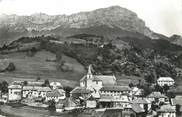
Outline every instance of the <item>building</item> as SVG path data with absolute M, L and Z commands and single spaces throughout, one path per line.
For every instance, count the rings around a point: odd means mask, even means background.
M 171 105 L 173 106 L 177 106 L 178 105 L 179 106 L 179 110 L 181 114 L 182 112 L 182 96 L 176 96 L 176 97 L 171 99 Z
M 61 100 L 65 99 L 66 97 L 65 91 L 62 89 L 55 89 L 50 92 L 47 92 L 46 97 L 46 101 L 53 100 L 57 103 L 58 102 Z
M 163 105 L 163 107 L 162 105 L 158 111 L 157 109 L 157 113 L 158 117 L 176 117 L 176 115 L 175 106 L 167 105 Z
M 97 102 L 94 97 L 93 99 L 93 96 L 90 96 L 86 101 L 86 108 L 95 108 L 97 106 Z
M 51 92 L 51 89 L 49 87 L 35 86 L 23 86 L 22 92 L 23 96 L 22 94 L 23 98 L 38 98 L 36 97 L 46 98 L 46 94 L 49 92 Z
M 11 101 L 20 101 L 22 98 L 22 86 L 20 85 L 12 85 L 8 86 L 8 100 Z
M 143 89 L 139 89 L 138 87 L 133 87 L 131 93 L 132 91 L 132 98 L 137 98 L 142 96 Z
M 75 87 L 70 93 L 70 95 L 73 99 L 77 99 L 85 101 L 86 100 L 90 98 L 91 97 L 91 93 L 92 93 L 90 90 L 85 87 Z
M 99 90 L 104 86 L 112 86 L 116 85 L 116 77 L 113 75 L 93 75 L 91 69 L 92 69 L 91 64 L 88 69 L 87 75 L 84 76 L 80 81 L 80 87 L 85 87 L 90 90 L 92 91 L 92 96 L 95 98 L 100 98 Z
M 103 95 L 108 95 L 116 97 L 121 95 L 122 94 L 131 94 L 131 88 L 127 86 L 103 86 L 100 90 L 100 94 Z
M 80 102 L 70 97 L 71 98 L 67 98 L 64 102 L 63 105 L 65 108 L 65 110 L 72 110 L 76 108 L 79 108 L 80 106 Z
M 142 107 L 141 108 L 139 104 L 132 104 L 132 111 L 130 109 L 131 113 L 133 111 L 133 113 L 128 117 L 133 117 L 131 116 L 136 117 L 144 117 L 145 113 L 144 115 L 145 111 Z M 129 109 L 128 108 L 128 110 L 129 110 Z
M 160 102 L 164 103 L 169 104 L 169 100 L 168 97 L 163 94 L 162 94 L 159 92 L 153 92 L 147 96 L 147 99 L 152 102 L 155 102 L 162 103 Z
M 149 111 L 151 108 L 151 103 L 148 99 L 144 98 L 137 98 L 132 101 L 132 102 L 134 106 L 137 106 L 144 110 L 145 110 L 145 105 L 147 105 Z
M 132 101 L 131 100 L 129 95 L 127 94 L 121 94 L 117 96 L 107 95 L 101 95 L 101 97 L 98 101 L 100 109 L 101 108 L 131 108 Z
M 56 89 L 63 88 L 62 84 L 59 82 L 51 82 L 50 85 L 52 89 Z
M 169 86 L 173 86 L 175 82 L 173 81 L 175 80 L 170 77 L 160 77 L 157 81 L 158 85 L 163 87 L 165 84 Z

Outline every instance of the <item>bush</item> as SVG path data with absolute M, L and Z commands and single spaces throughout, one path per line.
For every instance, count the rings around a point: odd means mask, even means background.
M 14 64 L 15 63 L 10 62 L 12 63 L 9 63 L 8 67 L 6 68 L 6 72 L 7 71 L 11 72 L 16 70 L 16 68 Z

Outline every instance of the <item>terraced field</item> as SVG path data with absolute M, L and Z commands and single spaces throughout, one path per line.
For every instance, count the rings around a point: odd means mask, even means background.
M 1 59 L 8 59 L 9 61 L 14 63 L 16 67 L 16 71 L 12 72 L 10 72 L 0 73 L 0 79 L 3 80 L 8 80 L 10 83 L 12 80 L 19 79 L 35 79 L 38 77 L 40 77 L 42 79 L 47 79 L 56 81 L 58 80 L 64 82 L 69 82 L 69 84 L 73 83 L 75 84 L 84 75 L 85 71 L 84 67 L 74 59 L 64 55 L 62 57 L 62 61 L 63 59 L 66 63 L 68 65 L 72 67 L 72 70 L 70 71 L 64 72 L 58 69 L 57 68 L 57 63 L 55 62 L 45 61 L 48 60 L 55 60 L 55 58 L 56 58 L 54 54 L 46 51 L 39 51 L 41 52 L 37 52 L 33 57 L 28 57 L 26 53 L 24 52 L 19 52 L 5 55 L 1 55 Z

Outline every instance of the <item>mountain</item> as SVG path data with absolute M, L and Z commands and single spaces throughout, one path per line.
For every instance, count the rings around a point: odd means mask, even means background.
M 62 36 L 69 36 L 77 34 L 88 33 L 86 34 L 104 35 L 108 37 L 109 38 L 117 37 L 117 35 L 122 36 L 123 34 L 132 35 L 141 34 L 145 36 L 152 38 L 150 39 L 155 39 L 159 37 L 147 27 L 146 26 L 144 21 L 137 16 L 137 14 L 127 9 L 123 8 L 119 6 L 110 6 L 112 7 L 97 9 L 96 10 L 89 12 L 83 12 L 77 13 L 70 15 L 49 15 L 41 13 L 35 14 L 33 14 L 29 16 L 7 15 L 1 15 L 0 18 L 0 41 L 2 41 L 2 43 L 9 43 L 9 41 L 16 39 L 22 36 L 33 36 L 47 34 L 54 34 Z

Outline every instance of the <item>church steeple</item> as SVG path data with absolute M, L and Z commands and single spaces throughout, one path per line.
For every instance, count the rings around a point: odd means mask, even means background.
M 92 65 L 89 65 L 87 75 L 87 79 L 91 79 L 92 77 Z

